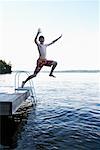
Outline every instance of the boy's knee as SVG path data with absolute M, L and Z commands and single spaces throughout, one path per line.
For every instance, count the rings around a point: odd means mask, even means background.
M 57 62 L 55 60 L 53 63 L 54 66 L 57 66 Z

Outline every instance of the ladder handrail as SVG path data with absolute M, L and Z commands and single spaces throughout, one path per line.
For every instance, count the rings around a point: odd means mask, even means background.
M 15 86 L 14 86 L 16 91 L 17 88 L 19 88 L 19 81 L 21 73 L 24 73 L 28 76 L 31 74 L 27 71 L 16 71 L 15 78 Z M 34 101 L 35 105 L 37 101 L 37 100 L 34 86 L 32 78 L 30 81 L 29 79 L 30 88 L 29 86 L 30 90 L 31 96 Z M 33 102 L 33 101 L 32 100 L 32 102 Z

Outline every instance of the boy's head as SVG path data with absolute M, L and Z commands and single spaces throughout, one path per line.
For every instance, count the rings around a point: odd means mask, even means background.
M 40 36 L 39 39 L 40 43 L 43 43 L 45 39 L 44 40 L 44 36 Z

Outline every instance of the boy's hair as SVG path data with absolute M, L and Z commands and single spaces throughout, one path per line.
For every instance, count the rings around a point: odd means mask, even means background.
M 42 37 L 44 40 L 44 36 L 40 36 L 39 38 L 39 42 Z

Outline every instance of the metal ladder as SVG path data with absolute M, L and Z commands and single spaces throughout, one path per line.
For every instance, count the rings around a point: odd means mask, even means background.
M 28 81 L 29 83 L 29 87 L 21 88 L 19 85 L 20 81 L 18 80 L 20 80 L 20 76 L 22 73 L 28 75 L 26 76 L 30 76 L 30 73 L 27 71 L 16 71 L 15 76 L 15 84 L 14 82 L 15 86 L 14 84 L 15 89 L 15 93 L 17 91 L 25 90 L 29 90 L 30 94 L 30 96 L 32 103 L 36 105 L 37 101 L 35 90 L 34 86 L 33 81 L 32 79 Z

